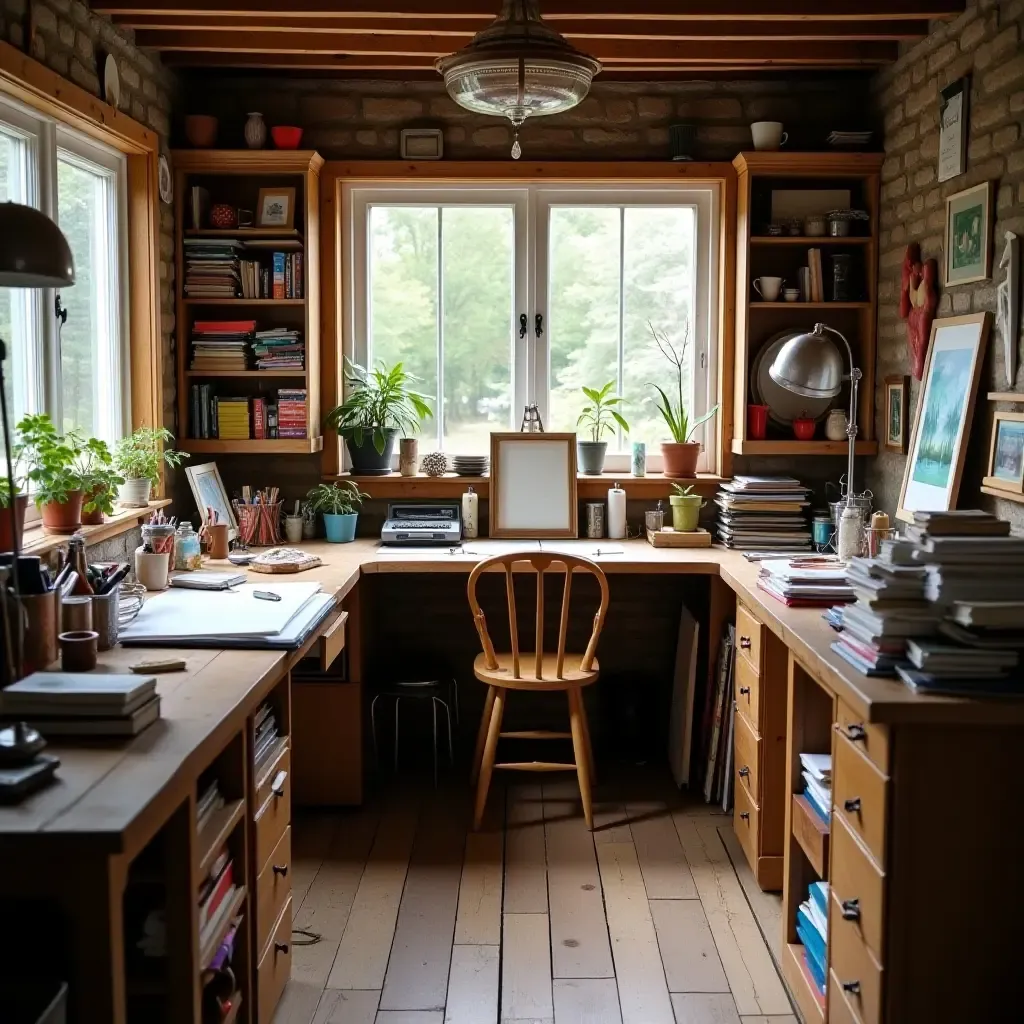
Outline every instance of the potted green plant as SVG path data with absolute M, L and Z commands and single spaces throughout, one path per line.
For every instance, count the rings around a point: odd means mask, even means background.
M 627 434 L 630 429 L 627 421 L 615 407 L 623 402 L 623 398 L 612 393 L 615 385 L 614 379 L 598 390 L 585 386 L 581 388 L 589 404 L 584 407 L 577 420 L 577 427 L 581 427 L 590 434 L 590 440 L 577 440 L 578 457 L 582 472 L 587 475 L 599 475 L 603 473 L 608 443 L 600 438 L 604 432 L 614 433 L 614 424 L 618 424 Z
M 79 459 L 85 447 L 85 441 L 73 431 L 61 436 L 47 414 L 25 415 L 17 427 L 17 439 L 14 448 L 14 460 L 25 468 L 25 475 L 41 513 L 43 526 L 52 532 L 73 533 L 81 524 L 83 495 Z
M 314 513 L 319 512 L 323 515 L 327 541 L 334 543 L 344 543 L 354 541 L 358 517 L 358 507 L 369 495 L 360 491 L 354 483 L 347 481 L 341 485 L 336 482 L 331 484 L 321 483 L 307 493 L 307 505 Z
M 689 485 L 685 488 L 678 484 L 673 484 L 673 493 L 669 497 L 672 513 L 673 529 L 678 532 L 693 532 L 697 530 L 700 510 L 704 507 L 705 503 L 699 494 L 693 493 L 693 485 Z
M 168 448 L 161 449 L 161 445 L 173 441 L 173 436 L 167 429 L 142 427 L 116 443 L 112 463 L 124 479 L 119 489 L 118 504 L 130 507 L 144 507 L 148 504 L 152 488 L 158 482 L 161 463 L 173 468 L 179 466 L 188 454 Z
M 707 412 L 695 420 L 691 421 L 686 410 L 683 395 L 683 381 L 686 349 L 689 341 L 689 323 L 684 321 L 683 342 L 678 350 L 666 335 L 660 333 L 649 323 L 649 327 L 655 340 L 665 357 L 674 365 L 676 373 L 676 395 L 670 398 L 663 388 L 656 384 L 648 383 L 658 394 L 655 404 L 668 426 L 671 440 L 661 443 L 664 476 L 672 478 L 694 477 L 701 450 L 701 443 L 690 441 L 693 431 L 716 414 L 719 408 L 717 404 Z
M 91 438 L 86 441 L 79 462 L 79 468 L 83 493 L 82 525 L 102 525 L 105 515 L 112 515 L 114 511 L 114 497 L 118 489 L 125 481 L 113 467 L 113 456 L 105 442 L 96 438 Z
M 396 438 L 414 434 L 422 421 L 432 415 L 427 397 L 412 389 L 418 379 L 405 371 L 402 362 L 390 368 L 382 363 L 372 369 L 364 368 L 346 358 L 345 380 L 347 395 L 343 403 L 330 411 L 325 418 L 325 424 L 345 439 L 354 475 L 385 475 L 391 472 L 391 461 Z

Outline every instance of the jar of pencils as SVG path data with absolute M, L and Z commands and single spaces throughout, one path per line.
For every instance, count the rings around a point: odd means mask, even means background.
M 245 546 L 272 546 L 281 543 L 280 524 L 283 506 L 283 502 L 248 504 L 236 501 L 234 505 L 239 529 L 239 538 Z

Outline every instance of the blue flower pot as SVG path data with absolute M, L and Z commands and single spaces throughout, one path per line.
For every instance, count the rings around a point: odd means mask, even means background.
M 348 514 L 325 514 L 323 516 L 328 543 L 345 543 L 354 541 L 358 517 L 358 513 Z

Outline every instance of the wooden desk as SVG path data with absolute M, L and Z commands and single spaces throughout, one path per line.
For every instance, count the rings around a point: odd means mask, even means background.
M 596 558 L 608 574 L 690 574 L 709 578 L 711 646 L 740 603 L 763 631 L 759 665 L 776 672 L 783 656 L 788 700 L 775 690 L 764 695 L 764 712 L 784 716 L 788 739 L 785 779 L 761 777 L 764 806 L 783 797 L 787 941 L 792 941 L 793 913 L 808 879 L 803 849 L 790 840 L 789 794 L 795 791 L 794 758 L 804 740 L 825 751 L 838 741 L 831 726 L 862 724 L 870 740 L 856 756 L 870 762 L 881 747 L 889 760 L 873 769 L 882 780 L 883 805 L 868 837 L 853 834 L 858 847 L 831 843 L 830 870 L 844 866 L 835 849 L 863 849 L 881 841 L 873 866 L 884 874 L 882 908 L 869 938 L 881 937 L 885 974 L 875 1003 L 853 1005 L 841 994 L 850 946 L 839 943 L 832 963 L 834 1019 L 899 1022 L 1000 1018 L 969 1013 L 963 1008 L 995 1005 L 1015 976 L 1010 959 L 1020 947 L 1020 830 L 999 825 L 1016 796 L 1015 756 L 1024 732 L 1024 702 L 986 701 L 917 696 L 899 683 L 863 677 L 830 651 L 833 634 L 815 610 L 788 609 L 756 588 L 758 568 L 732 552 L 657 550 L 640 541 L 624 543 L 625 553 Z M 265 795 L 249 774 L 253 715 L 264 699 L 275 701 L 289 741 L 289 754 L 317 741 L 296 727 L 292 673 L 301 652 L 187 651 L 188 672 L 160 678 L 163 720 L 129 744 L 95 748 L 53 747 L 63 760 L 58 783 L 16 808 L 0 809 L 0 898 L 46 897 L 69 914 L 72 1003 L 78 1020 L 124 1022 L 133 981 L 125 972 L 123 912 L 126 892 L 152 870 L 147 858 L 157 842 L 162 858 L 158 881 L 165 887 L 170 955 L 160 997 L 169 1021 L 198 1020 L 200 960 L 195 889 L 202 852 L 194 824 L 198 779 L 214 765 L 239 774 L 237 794 L 244 804 L 236 839 L 251 919 L 242 955 L 242 1021 L 268 1020 L 287 974 L 287 935 L 291 902 L 280 892 L 284 907 L 272 928 L 254 905 L 267 865 L 259 832 Z M 359 578 L 364 575 L 396 573 L 468 573 L 478 558 L 439 552 L 382 554 L 374 541 L 309 545 L 326 563 L 301 578 L 320 580 L 350 615 L 345 627 L 349 669 L 346 684 L 361 689 L 362 673 Z M 103 666 L 116 672 L 148 654 L 137 649 L 104 655 Z M 804 1013 L 811 1016 L 790 964 L 785 973 Z M 287 819 L 275 814 L 277 847 L 287 839 Z

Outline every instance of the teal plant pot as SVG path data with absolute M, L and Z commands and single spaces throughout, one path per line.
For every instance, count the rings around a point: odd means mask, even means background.
M 358 517 L 358 513 L 348 514 L 328 514 L 323 515 L 327 541 L 333 543 L 346 543 L 354 541 Z

